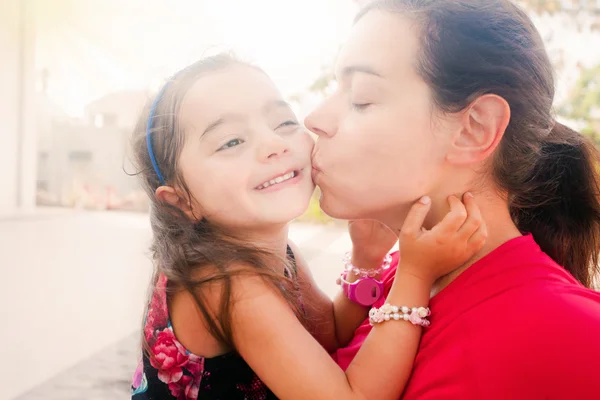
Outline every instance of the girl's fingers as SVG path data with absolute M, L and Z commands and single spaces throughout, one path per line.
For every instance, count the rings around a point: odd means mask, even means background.
M 431 207 L 431 200 L 427 195 L 415 203 L 413 205 L 409 211 L 401 230 L 401 236 L 406 237 L 415 238 L 419 237 L 422 231 L 422 227 L 425 219 Z

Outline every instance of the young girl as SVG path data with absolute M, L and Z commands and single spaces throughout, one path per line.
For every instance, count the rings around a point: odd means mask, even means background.
M 345 373 L 327 353 L 344 344 L 381 295 L 381 260 L 396 238 L 381 245 L 354 249 L 355 256 L 340 279 L 344 291 L 333 303 L 317 289 L 303 260 L 288 239 L 288 223 L 306 210 L 314 188 L 311 176 L 311 154 L 313 142 L 267 76 L 258 69 L 223 54 L 201 60 L 180 72 L 166 84 L 137 125 L 134 150 L 141 179 L 152 201 L 151 222 L 154 235 L 152 251 L 156 267 L 154 286 L 143 327 L 144 357 L 134 377 L 132 399 L 398 399 L 410 373 L 422 327 L 429 325 L 427 306 L 432 283 L 470 258 L 483 245 L 487 233 L 471 196 L 449 198 L 450 211 L 442 222 L 428 232 L 421 227 L 431 204 L 427 196 L 414 204 L 400 234 L 402 255 L 386 305 L 370 311 L 371 322 L 376 326 Z M 372 228 L 377 237 L 386 237 L 375 223 L 364 222 L 362 233 Z

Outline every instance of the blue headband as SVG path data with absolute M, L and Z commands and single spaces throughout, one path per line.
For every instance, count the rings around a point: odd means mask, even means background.
M 165 181 L 160 171 L 153 149 L 151 133 L 153 122 L 158 104 L 169 82 L 167 82 L 163 87 L 156 97 L 152 105 L 148 118 L 147 126 L 146 131 L 146 138 L 148 153 L 155 172 L 159 180 L 161 185 L 165 185 Z

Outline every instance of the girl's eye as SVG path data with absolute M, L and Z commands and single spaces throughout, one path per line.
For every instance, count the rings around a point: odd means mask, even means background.
M 352 103 L 352 108 L 356 110 L 357 111 L 362 111 L 364 110 L 372 104 L 373 103 Z
M 218 149 L 218 151 L 225 150 L 239 145 L 245 142 L 241 139 L 236 138 L 229 141 Z

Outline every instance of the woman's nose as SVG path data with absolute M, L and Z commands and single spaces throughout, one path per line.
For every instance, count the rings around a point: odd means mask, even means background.
M 326 100 L 314 109 L 305 119 L 305 127 L 320 137 L 324 136 L 329 137 L 334 136 L 337 130 L 337 118 L 331 103 Z

